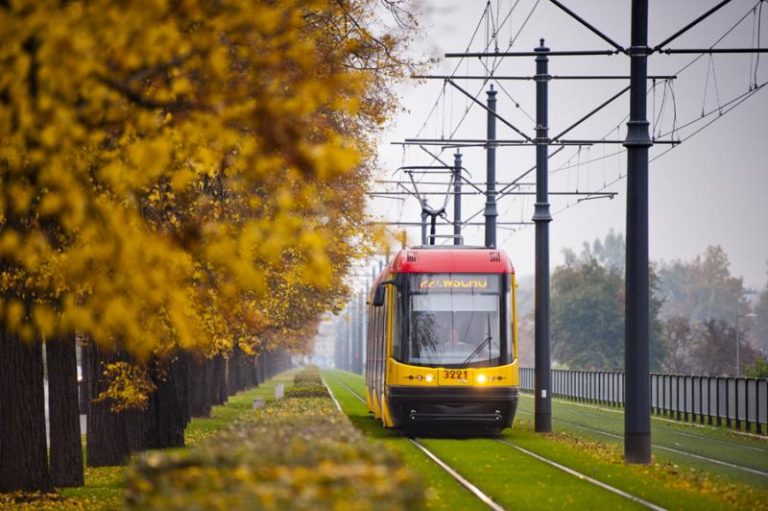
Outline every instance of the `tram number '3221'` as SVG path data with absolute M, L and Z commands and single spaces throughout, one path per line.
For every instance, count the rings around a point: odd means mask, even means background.
M 443 370 L 443 379 L 466 380 L 468 376 L 468 370 Z

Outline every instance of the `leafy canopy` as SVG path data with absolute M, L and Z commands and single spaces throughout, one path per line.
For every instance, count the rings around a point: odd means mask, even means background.
M 52 339 L 74 330 L 86 333 L 101 346 L 121 349 L 140 358 L 181 348 L 207 353 L 229 349 L 234 341 L 255 349 L 271 338 L 282 343 L 291 329 L 306 328 L 321 311 L 335 308 L 345 290 L 339 277 L 365 244 L 362 208 L 366 179 L 374 165 L 371 137 L 395 105 L 387 85 L 402 75 L 407 64 L 399 57 L 405 41 L 403 34 L 373 35 L 373 0 L 205 1 L 201 0 L 114 2 L 107 0 L 65 2 L 20 0 L 0 3 L 0 219 L 0 315 L 4 328 L 26 340 Z

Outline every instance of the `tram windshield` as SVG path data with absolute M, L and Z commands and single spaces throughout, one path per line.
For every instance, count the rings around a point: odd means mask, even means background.
M 506 298 L 502 292 L 502 274 L 414 274 L 409 276 L 408 311 L 410 321 L 407 333 L 408 345 L 404 353 L 405 362 L 413 365 L 451 367 L 481 367 L 499 365 L 508 352 L 502 337 L 507 337 L 507 329 L 502 329 L 504 310 L 503 302 Z

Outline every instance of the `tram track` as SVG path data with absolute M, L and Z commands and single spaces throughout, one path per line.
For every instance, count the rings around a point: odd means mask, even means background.
M 446 463 L 415 438 L 408 438 L 409 442 L 411 443 L 451 477 L 453 479 L 477 498 L 490 509 L 494 511 L 504 511 L 505 509 L 465 478 L 452 467 Z M 346 390 L 359 401 L 367 405 L 366 400 L 344 382 L 335 378 L 336 383 L 340 384 Z M 339 410 L 343 411 L 330 386 L 323 380 L 326 387 Z
M 666 424 L 672 426 L 692 428 L 694 430 L 722 431 L 722 428 L 709 424 L 677 420 L 654 414 L 651 417 L 652 422 L 656 422 Z M 624 413 L 622 409 L 609 408 L 596 404 L 591 404 L 580 402 L 565 398 L 558 398 L 561 402 L 570 406 L 589 409 L 619 415 L 623 417 Z M 768 443 L 768 435 L 761 435 L 738 430 L 728 429 L 727 433 L 737 438 L 739 437 L 751 440 L 757 440 Z M 720 440 L 714 439 L 718 443 L 722 443 L 737 447 L 763 451 L 757 447 L 747 446 L 737 441 L 732 441 Z M 703 441 L 712 441 L 713 439 L 709 436 L 687 433 L 673 432 L 673 434 L 699 439 Z M 533 395 L 527 392 L 521 392 L 520 396 L 533 400 Z
M 535 453 L 512 443 L 504 439 L 497 439 L 497 441 L 518 451 L 567 473 L 582 480 L 590 483 L 603 489 L 637 503 L 647 508 L 658 511 L 662 511 L 666 509 L 641 498 L 614 487 L 596 479 L 581 473 L 566 466 Z
M 688 457 L 713 464 L 719 465 L 764 477 L 768 477 L 768 472 L 761 470 L 698 454 L 688 451 L 663 445 L 657 443 L 653 443 L 652 448 Z M 553 418 L 553 421 L 568 425 L 615 439 L 623 440 L 624 436 L 611 432 L 607 431 L 577 422 L 560 418 Z M 518 412 L 526 415 L 533 416 L 533 414 L 524 410 L 518 410 Z M 702 440 L 710 440 L 701 437 Z
M 577 471 L 571 468 L 501 438 L 495 438 L 496 441 L 525 455 L 575 477 L 580 480 L 593 485 L 649 509 L 656 511 L 666 511 L 662 507 Z M 498 511 L 506 509 L 494 501 L 429 449 L 417 438 L 408 437 L 408 440 L 454 479 L 491 509 Z M 334 378 L 335 382 L 339 384 L 357 400 L 367 405 L 365 398 L 340 379 Z M 326 382 L 327 387 L 337 407 L 342 410 L 332 391 Z

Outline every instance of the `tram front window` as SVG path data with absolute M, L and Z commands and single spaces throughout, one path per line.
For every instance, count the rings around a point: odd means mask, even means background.
M 415 365 L 449 367 L 480 367 L 500 365 L 502 341 L 500 328 L 501 319 L 500 275 L 456 274 L 411 275 L 409 299 L 410 328 L 408 334 L 409 343 L 406 362 Z

